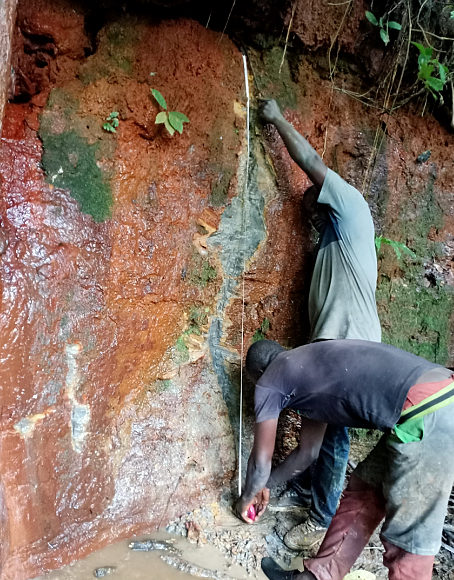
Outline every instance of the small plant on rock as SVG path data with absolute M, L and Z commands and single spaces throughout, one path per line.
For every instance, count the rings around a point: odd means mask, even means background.
M 375 26 L 380 27 L 380 36 L 386 46 L 388 44 L 390 39 L 389 36 L 389 29 L 401 30 L 401 25 L 397 22 L 393 21 L 389 21 L 383 22 L 383 17 L 379 17 L 378 21 L 374 14 L 366 10 L 366 18 Z
M 156 117 L 155 124 L 164 124 L 167 130 L 172 137 L 176 130 L 182 135 L 183 129 L 183 123 L 188 123 L 190 122 L 187 116 L 182 113 L 175 111 L 167 112 L 167 104 L 161 93 L 155 89 L 151 89 L 152 94 L 160 106 L 165 109 L 165 111 L 159 112 Z
M 268 318 L 265 318 L 262 322 L 259 329 L 258 328 L 252 338 L 252 342 L 254 343 L 265 339 L 266 338 L 266 334 L 268 331 L 270 327 L 270 322 Z
M 416 258 L 416 254 L 411 250 L 407 246 L 401 242 L 395 241 L 382 236 L 375 236 L 375 246 L 378 253 L 381 248 L 382 243 L 390 245 L 394 250 L 398 259 L 400 259 L 403 253 L 407 254 L 413 258 Z
M 115 133 L 116 129 L 119 125 L 119 118 L 118 120 L 119 113 L 117 112 L 111 112 L 107 118 L 106 117 L 106 121 L 103 125 L 103 129 L 109 132 L 111 132 Z
M 413 45 L 417 47 L 420 53 L 418 59 L 418 66 L 419 68 L 418 79 L 422 80 L 427 90 L 437 99 L 439 94 L 443 89 L 447 81 L 448 68 L 440 63 L 437 59 L 432 58 L 434 48 L 425 46 L 416 42 L 412 42 Z M 432 75 L 437 70 L 440 78 L 438 78 Z

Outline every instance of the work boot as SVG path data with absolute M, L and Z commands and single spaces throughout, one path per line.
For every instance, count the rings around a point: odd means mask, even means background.
M 306 570 L 302 574 L 298 570 L 286 571 L 282 568 L 271 558 L 267 557 L 262 559 L 261 564 L 262 569 L 266 576 L 271 580 L 317 580 L 315 576 L 311 572 Z
M 321 543 L 328 529 L 315 522 L 309 517 L 305 522 L 296 526 L 285 535 L 284 540 L 285 545 L 292 550 L 304 552 L 306 554 L 312 554 Z
M 261 567 L 266 576 L 271 580 L 295 580 L 296 575 L 299 574 L 299 570 L 293 571 L 286 571 L 277 564 L 273 559 L 269 557 L 264 557 L 261 562 Z
M 308 510 L 311 505 L 311 500 L 310 496 L 306 497 L 302 497 L 294 489 L 289 489 L 278 497 L 271 498 L 271 499 L 268 505 L 268 509 L 273 512 L 292 511 Z

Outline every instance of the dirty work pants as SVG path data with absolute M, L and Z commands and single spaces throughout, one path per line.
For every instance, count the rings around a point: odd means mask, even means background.
M 305 561 L 305 567 L 313 573 L 317 580 L 342 580 L 349 571 L 381 520 L 386 518 L 380 535 L 385 549 L 383 560 L 389 571 L 390 580 L 431 580 L 434 555 L 439 551 L 442 529 L 448 500 L 454 480 L 454 435 L 453 404 L 424 417 L 424 437 L 420 442 L 400 443 L 394 435 L 384 435 L 378 444 L 354 472 L 318 553 L 315 558 Z
M 310 515 L 311 519 L 323 527 L 328 528 L 335 513 L 343 487 L 349 451 L 349 437 L 347 428 L 328 424 L 318 458 L 314 465 L 293 480 L 291 484 L 293 488 L 304 501 L 311 497 L 312 502 Z

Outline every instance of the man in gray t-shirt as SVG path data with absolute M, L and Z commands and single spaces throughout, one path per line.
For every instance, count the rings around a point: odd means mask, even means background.
M 262 101 L 260 112 L 264 121 L 274 124 L 285 144 L 291 157 L 307 174 L 314 185 L 305 192 L 303 200 L 305 213 L 319 233 L 308 304 L 311 333 L 310 342 L 337 339 L 356 339 L 381 342 L 381 331 L 375 301 L 375 292 L 377 277 L 377 265 L 374 240 L 374 226 L 368 205 L 360 193 L 327 167 L 313 148 L 281 114 L 275 101 Z M 288 533 L 284 540 L 290 549 L 312 551 L 322 539 L 334 515 L 343 487 L 349 450 L 348 428 L 328 425 L 317 463 L 312 469 L 312 477 L 305 473 L 293 480 L 290 492 L 275 505 L 275 509 L 281 509 L 284 504 L 304 504 L 304 500 L 311 501 L 311 511 L 308 519 Z
M 374 227 L 369 207 L 361 194 L 328 168 L 317 202 L 325 208 L 323 222 L 318 224 L 320 232 L 315 263 L 311 282 L 309 298 L 309 315 L 311 326 L 311 342 L 323 339 L 357 339 L 381 342 L 381 330 L 376 308 L 375 293 L 377 278 L 377 263 L 374 239 Z

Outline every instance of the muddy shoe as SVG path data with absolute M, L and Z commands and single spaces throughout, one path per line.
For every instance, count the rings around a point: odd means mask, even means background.
M 271 580 L 294 580 L 297 574 L 299 573 L 298 570 L 294 571 L 286 571 L 282 568 L 271 558 L 266 557 L 262 559 L 261 564 L 262 569 L 266 576 Z
M 305 522 L 297 526 L 296 526 L 285 535 L 284 540 L 285 545 L 289 548 L 296 551 L 301 551 L 308 555 L 312 555 L 314 551 L 321 543 L 327 531 L 327 529 L 317 524 L 309 517 Z
M 275 497 L 271 499 L 268 505 L 268 509 L 273 512 L 289 511 L 302 510 L 308 510 L 311 505 L 311 498 L 303 498 L 299 495 L 293 490 L 287 490 L 279 497 Z

